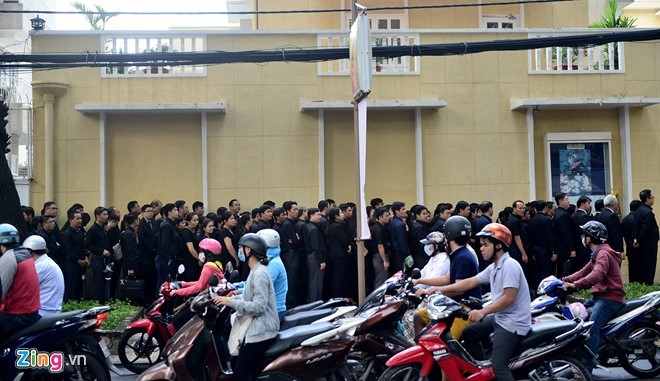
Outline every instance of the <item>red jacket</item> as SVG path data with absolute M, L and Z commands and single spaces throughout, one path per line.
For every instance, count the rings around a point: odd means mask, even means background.
M 0 280 L 6 289 L 1 292 L 4 294 L 0 308 L 0 313 L 15 315 L 30 314 L 38 312 L 40 308 L 40 296 L 39 281 L 34 262 L 28 250 L 24 248 L 16 248 L 16 249 L 5 252 L 0 270 L 1 276 L 5 278 Z
M 199 280 L 195 282 L 182 282 L 182 289 L 175 290 L 175 294 L 178 296 L 188 296 L 197 294 L 207 287 L 210 279 L 212 275 L 216 275 L 220 280 L 224 278 L 224 275 L 222 271 L 222 264 L 219 262 L 207 262 L 203 267 Z
M 573 283 L 578 289 L 585 289 L 593 287 L 592 292 L 593 296 L 618 302 L 623 304 L 625 294 L 620 269 L 621 255 L 610 247 L 608 244 L 602 244 L 596 248 L 596 252 L 592 259 L 581 270 L 561 279 L 564 281 Z

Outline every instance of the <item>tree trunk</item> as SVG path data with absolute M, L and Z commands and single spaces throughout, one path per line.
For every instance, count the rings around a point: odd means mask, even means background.
M 0 191 L 0 223 L 9 223 L 16 227 L 19 232 L 22 242 L 27 236 L 28 230 L 24 219 L 18 194 L 10 168 L 6 156 L 9 152 L 9 144 L 10 138 L 6 129 L 7 125 L 8 107 L 4 102 L 0 101 L 0 153 Z

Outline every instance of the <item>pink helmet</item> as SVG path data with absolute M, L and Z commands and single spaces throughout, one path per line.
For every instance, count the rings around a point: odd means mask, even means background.
M 215 255 L 219 255 L 221 253 L 222 249 L 222 245 L 217 240 L 210 238 L 204 238 L 199 244 L 199 248 L 210 252 Z

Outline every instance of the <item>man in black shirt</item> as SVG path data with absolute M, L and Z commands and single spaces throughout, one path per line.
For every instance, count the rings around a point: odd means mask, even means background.
M 607 228 L 608 234 L 607 240 L 605 242 L 613 249 L 621 253 L 624 251 L 621 223 L 618 215 L 619 211 L 619 202 L 615 195 L 611 194 L 606 196 L 603 202 L 604 206 L 594 219 L 603 224 Z
M 418 206 L 410 210 L 414 213 L 415 217 L 409 237 L 409 248 L 414 260 L 414 267 L 421 270 L 427 264 L 429 257 L 424 251 L 424 245 L 419 242 L 424 239 L 425 239 L 429 232 L 430 226 L 431 215 L 428 209 L 424 206 Z
M 173 220 L 179 216 L 178 208 L 173 203 L 169 203 L 162 207 L 162 213 L 165 217 L 164 221 L 160 225 L 158 241 L 158 254 L 156 258 L 156 263 L 158 274 L 157 287 L 167 280 L 168 275 L 172 277 L 176 275 L 176 259 L 178 248 L 177 244 L 178 240 L 178 230 Z
M 540 200 L 533 203 L 537 213 L 530 221 L 529 240 L 535 260 L 535 273 L 536 275 L 533 290 L 545 278 L 555 273 L 555 265 L 557 258 L 556 254 L 553 254 L 553 242 L 552 220 L 547 214 L 548 209 L 546 201 Z
M 555 251 L 558 255 L 557 266 L 558 276 L 564 276 L 572 273 L 571 264 L 566 262 L 576 258 L 576 243 L 580 241 L 576 236 L 577 231 L 573 220 L 567 210 L 570 205 L 570 201 L 566 193 L 559 193 L 555 196 L 555 200 L 558 206 L 555 211 L 553 222 L 553 232 L 555 247 Z
M 273 209 L 273 219 L 274 221 L 273 228 L 281 237 L 282 231 L 282 227 L 284 222 L 287 218 L 284 208 L 280 207 Z
M 628 260 L 629 276 L 629 282 L 631 283 L 635 282 L 640 283 L 641 281 L 639 250 L 638 248 L 634 247 L 635 232 L 634 221 L 634 215 L 641 205 L 641 200 L 632 200 L 629 205 L 630 212 L 622 219 L 622 233 L 626 247 L 626 256 Z
M 377 288 L 387 280 L 388 276 L 390 248 L 387 236 L 387 226 L 391 219 L 390 211 L 384 207 L 380 207 L 376 211 L 374 216 L 377 222 L 371 227 L 372 244 L 372 248 L 374 251 L 372 257 L 372 263 L 374 270 L 374 288 Z
M 581 237 L 582 233 L 582 229 L 580 227 L 584 225 L 591 220 L 591 213 L 592 209 L 591 204 L 591 199 L 586 196 L 581 196 L 578 200 L 576 210 L 572 216 L 575 226 L 576 231 L 575 234 L 576 237 Z M 585 266 L 589 260 L 591 253 L 589 249 L 581 243 L 581 239 L 576 244 L 577 259 L 573 265 L 573 270 L 576 271 Z
M 61 235 L 62 253 L 62 268 L 65 284 L 64 301 L 73 300 L 78 300 L 81 296 L 81 287 L 87 286 L 82 284 L 82 275 L 90 263 L 86 257 L 84 245 L 85 236 L 82 230 L 82 217 L 80 212 L 74 211 L 68 212 L 68 228 L 62 231 Z
M 155 262 L 156 254 L 156 243 L 157 225 L 154 216 L 153 207 L 149 204 L 145 204 L 141 209 L 143 218 L 140 220 L 137 233 L 139 238 L 138 244 L 139 254 L 138 266 L 140 270 L 140 276 L 145 282 L 145 302 L 150 302 L 157 291 L 157 271 Z
M 310 208 L 308 213 L 309 215 L 309 223 L 305 226 L 304 237 L 307 257 L 309 284 L 308 298 L 310 303 L 322 299 L 323 285 L 324 271 L 326 267 L 326 248 L 323 235 L 319 229 L 319 222 L 321 219 L 321 214 L 318 208 Z
M 59 236 L 55 230 L 56 224 L 55 217 L 50 215 L 46 215 L 41 217 L 43 230 L 40 231 L 39 234 L 46 242 L 49 257 L 58 264 L 58 266 L 62 267 L 61 246 L 59 240 Z
M 633 246 L 639 248 L 639 263 L 641 278 L 641 282 L 651 286 L 654 282 L 658 251 L 658 242 L 660 238 L 659 228 L 652 208 L 654 204 L 654 196 L 649 188 L 640 192 L 640 199 L 642 203 L 639 208 L 635 213 L 634 222 L 635 231 Z
M 293 308 L 297 303 L 297 284 L 300 264 L 299 253 L 301 240 L 296 228 L 296 224 L 298 221 L 299 208 L 296 201 L 286 201 L 283 205 L 286 218 L 282 225 L 280 236 L 281 258 L 286 270 L 288 287 L 286 300 L 287 308 Z
M 507 227 L 511 232 L 513 239 L 509 252 L 510 256 L 518 261 L 524 269 L 525 265 L 528 261 L 528 256 L 525 247 L 527 243 L 527 238 L 524 233 L 522 223 L 522 218 L 525 213 L 525 206 L 524 202 L 520 200 L 516 200 L 512 205 L 513 211 L 512 216 L 507 223 Z
M 93 285 L 92 296 L 101 303 L 105 303 L 105 284 L 104 278 L 105 260 L 111 256 L 111 248 L 107 239 L 105 227 L 108 217 L 108 209 L 99 205 L 94 211 L 95 221 L 88 231 L 84 241 L 85 245 L 85 249 L 91 253 L 90 265 L 93 276 Z

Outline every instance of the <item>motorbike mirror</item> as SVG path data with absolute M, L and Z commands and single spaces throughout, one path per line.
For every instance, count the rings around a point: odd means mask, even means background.
M 225 266 L 225 271 L 227 274 L 231 274 L 231 273 L 234 269 L 233 265 L 231 261 L 229 261 Z
M 234 283 L 240 280 L 240 275 L 238 271 L 236 270 L 232 270 L 229 275 L 228 279 L 230 283 Z
M 210 279 L 208 284 L 210 287 L 214 287 L 218 286 L 219 282 L 219 278 L 214 274 L 215 275 L 212 275 Z
M 180 264 L 177 269 L 177 273 L 179 274 L 183 274 L 185 271 L 185 266 L 182 264 Z
M 405 260 L 404 259 L 403 272 L 406 276 L 410 276 L 414 265 L 414 260 L 412 256 L 407 256 Z
M 418 268 L 414 268 L 412 271 L 411 276 L 412 279 L 420 279 L 421 277 L 421 272 Z

